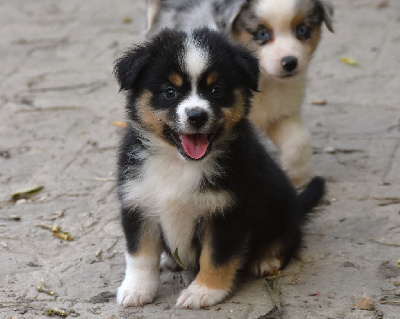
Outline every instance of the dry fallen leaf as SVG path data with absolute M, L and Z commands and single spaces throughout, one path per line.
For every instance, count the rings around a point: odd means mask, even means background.
M 357 305 L 360 310 L 368 310 L 370 311 L 374 309 L 375 305 L 375 301 L 371 298 L 365 295 L 359 300 Z
M 379 2 L 376 7 L 377 7 L 377 9 L 385 8 L 389 6 L 389 2 L 388 0 L 384 0 L 380 2 Z
M 55 236 L 66 241 L 72 241 L 73 239 L 69 232 L 62 231 L 60 227 L 56 225 L 54 227 L 53 225 L 52 231 Z
M 325 106 L 327 103 L 328 102 L 324 99 L 319 99 L 311 101 L 312 106 L 313 105 L 320 106 Z
M 56 294 L 54 290 L 52 290 L 48 289 L 46 283 L 45 285 L 44 279 L 41 279 L 41 282 L 36 284 L 36 287 L 39 292 L 43 292 L 52 296 L 56 296 Z
M 123 19 L 123 23 L 125 24 L 129 24 L 132 23 L 132 18 L 128 17 L 127 17 Z
M 111 125 L 112 125 L 123 128 L 127 127 L 127 123 L 123 121 L 111 121 Z
M 59 316 L 65 317 L 70 315 L 70 312 L 64 309 L 56 308 L 47 308 L 45 311 L 45 315 L 50 316 L 58 315 Z
M 66 241 L 72 241 L 73 239 L 69 232 L 62 231 L 60 227 L 57 225 L 50 226 L 45 224 L 38 224 L 35 226 L 52 231 L 53 235 L 57 237 Z

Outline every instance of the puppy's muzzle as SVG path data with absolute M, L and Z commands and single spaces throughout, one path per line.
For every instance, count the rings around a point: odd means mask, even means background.
M 287 56 L 281 59 L 281 65 L 284 71 L 288 72 L 286 73 L 291 73 L 297 68 L 298 64 L 298 60 L 296 57 L 292 56 Z
M 206 111 L 199 108 L 195 108 L 187 111 L 187 120 L 190 125 L 198 130 L 200 130 L 207 122 L 209 118 L 209 116 L 207 112 Z

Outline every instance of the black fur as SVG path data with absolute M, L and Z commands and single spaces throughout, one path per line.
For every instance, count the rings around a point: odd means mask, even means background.
M 205 212 L 197 220 L 192 231 L 192 245 L 197 257 L 192 266 L 198 268 L 201 248 L 205 236 L 211 236 L 213 262 L 217 265 L 224 265 L 234 257 L 241 256 L 244 260 L 243 267 L 261 253 L 270 249 L 275 245 L 279 245 L 279 253 L 285 265 L 299 247 L 301 240 L 301 226 L 305 215 L 314 207 L 324 194 L 324 180 L 319 177 L 315 178 L 299 196 L 284 173 L 268 154 L 258 138 L 246 116 L 248 112 L 253 91 L 257 90 L 258 74 L 258 63 L 244 48 L 232 44 L 216 32 L 202 29 L 193 33 L 200 46 L 206 49 L 211 58 L 205 74 L 215 71 L 221 74 L 220 85 L 224 85 L 226 97 L 215 101 L 206 94 L 206 84 L 201 76 L 198 86 L 199 94 L 208 100 L 217 119 L 223 118 L 223 110 L 233 107 L 235 101 L 234 90 L 240 90 L 244 98 L 245 111 L 227 134 L 222 134 L 223 130 L 217 120 L 214 139 L 207 156 L 213 156 L 216 169 L 212 177 L 204 175 L 196 191 L 200 194 L 209 191 L 215 193 L 222 191 L 232 194 L 233 202 L 230 206 L 212 214 Z M 145 89 L 153 93 L 150 104 L 153 110 L 157 111 L 163 108 L 168 112 L 168 121 L 176 120 L 175 108 L 187 95 L 190 88 L 188 76 L 179 64 L 179 53 L 187 35 L 182 32 L 167 30 L 148 42 L 129 51 L 116 63 L 115 72 L 122 89 L 129 90 L 127 102 L 128 118 L 136 124 L 128 128 L 119 150 L 118 171 L 118 190 L 122 206 L 122 222 L 127 241 L 128 252 L 132 254 L 137 250 L 141 229 L 147 218 L 145 208 L 140 207 L 141 203 L 132 203 L 125 196 L 124 186 L 127 181 L 142 179 L 141 172 L 147 160 L 156 152 L 146 144 L 147 128 L 141 121 L 137 111 L 137 100 Z M 181 75 L 184 81 L 180 92 L 181 96 L 168 104 L 158 96 L 165 80 L 172 71 Z M 168 252 L 174 252 L 175 247 L 165 247 Z M 172 131 L 174 126 L 169 123 L 165 125 Z M 160 231 L 163 238 L 164 231 L 161 227 Z M 158 136 L 162 141 L 165 136 Z M 178 160 L 188 161 L 183 157 Z M 154 193 L 154 201 L 158 198 Z M 176 179 L 180 177 L 177 171 Z

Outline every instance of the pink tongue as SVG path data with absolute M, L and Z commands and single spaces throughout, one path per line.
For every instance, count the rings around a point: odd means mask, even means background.
M 202 158 L 205 154 L 207 150 L 209 143 L 207 139 L 207 135 L 198 133 L 199 134 L 184 134 L 182 137 L 182 145 L 185 151 L 190 157 L 194 159 L 198 159 Z

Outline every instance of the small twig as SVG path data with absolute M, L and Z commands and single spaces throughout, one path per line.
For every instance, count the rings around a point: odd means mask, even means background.
M 381 300 L 380 303 L 383 304 L 393 303 L 394 304 L 400 304 L 400 300 Z
M 51 216 L 45 219 L 48 220 L 54 220 L 58 219 L 65 216 L 64 215 L 64 214 L 66 210 L 64 209 L 61 210 L 56 212 Z
M 53 230 L 53 226 L 45 224 L 39 223 L 41 224 L 37 224 L 34 226 L 39 227 L 40 227 L 40 228 L 52 231 Z
M 400 199 L 391 199 L 393 200 L 389 200 L 384 202 L 379 203 L 378 206 L 382 206 L 380 207 L 386 206 L 398 204 L 400 204 Z
M 375 239 L 369 239 L 369 241 L 374 242 L 378 244 L 385 245 L 385 246 L 400 247 L 400 244 L 389 243 L 385 243 Z
M 98 177 L 93 179 L 96 181 L 116 181 L 116 178 L 110 177 Z

